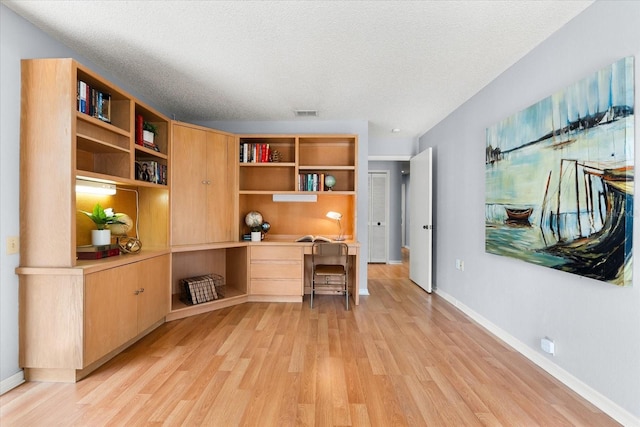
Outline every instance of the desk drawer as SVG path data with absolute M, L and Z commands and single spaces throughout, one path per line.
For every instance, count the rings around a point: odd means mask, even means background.
M 253 279 L 295 279 L 302 280 L 302 263 L 299 261 L 274 261 L 268 262 L 252 263 L 250 277 Z
M 290 246 L 268 245 L 260 246 L 256 245 L 251 247 L 251 260 L 290 260 L 301 261 L 302 257 L 302 248 L 298 246 Z
M 251 295 L 272 295 L 276 296 L 291 295 L 303 295 L 302 280 L 266 280 L 260 279 L 251 281 Z

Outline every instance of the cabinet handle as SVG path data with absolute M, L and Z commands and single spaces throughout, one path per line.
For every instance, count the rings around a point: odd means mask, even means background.
M 143 292 L 144 292 L 144 288 L 141 288 L 134 291 L 135 296 L 136 295 L 138 295 Z
M 209 180 L 203 180 L 201 183 L 205 185 L 210 185 L 211 183 L 211 181 Z

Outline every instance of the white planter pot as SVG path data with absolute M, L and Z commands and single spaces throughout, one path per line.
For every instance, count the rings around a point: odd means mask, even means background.
M 149 131 L 143 130 L 143 140 L 146 142 L 154 144 L 154 133 Z
M 261 241 L 262 233 L 260 232 L 251 232 L 251 241 L 254 242 L 259 242 Z
M 107 245 L 111 244 L 111 230 L 107 229 L 102 230 L 91 230 L 92 245 L 96 246 Z

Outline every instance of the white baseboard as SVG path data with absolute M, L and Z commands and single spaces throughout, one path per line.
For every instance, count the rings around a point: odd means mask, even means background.
M 511 335 L 447 293 L 438 289 L 435 292 L 471 318 L 483 327 L 509 345 L 558 380 L 617 421 L 625 426 L 640 426 L 640 419 L 608 398 L 584 383 L 528 346 Z
M 369 289 L 360 289 L 358 293 L 360 294 L 358 295 L 365 296 L 369 296 L 370 294 L 368 290 Z
M 24 373 L 21 369 L 19 372 L 5 379 L 0 382 L 0 395 L 1 395 L 24 383 L 25 382 Z
M 401 260 L 390 260 L 388 263 L 388 264 L 393 265 L 400 265 L 404 262 Z

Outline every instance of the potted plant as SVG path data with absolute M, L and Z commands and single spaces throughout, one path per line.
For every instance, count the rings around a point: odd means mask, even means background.
M 156 125 L 150 122 L 144 121 L 143 124 L 143 141 L 152 145 L 154 144 L 154 140 L 158 133 L 158 129 Z
M 95 224 L 97 229 L 92 231 L 92 244 L 96 246 L 103 245 L 109 245 L 111 242 L 111 230 L 108 228 L 110 224 L 126 224 L 119 219 L 124 214 L 116 214 L 112 208 L 103 209 L 101 205 L 97 203 L 91 212 L 84 211 L 80 211 L 89 217 Z

